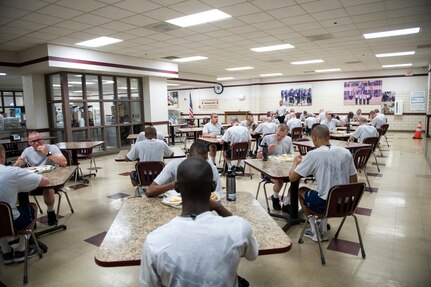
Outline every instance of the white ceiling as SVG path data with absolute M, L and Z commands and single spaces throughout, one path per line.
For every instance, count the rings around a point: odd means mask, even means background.
M 206 56 L 208 60 L 179 64 L 180 76 L 182 72 L 207 75 L 214 78 L 232 76 L 238 79 L 257 78 L 259 74 L 280 72 L 287 76 L 304 75 L 316 69 L 341 68 L 343 72 L 381 70 L 383 64 L 413 63 L 413 67 L 426 67 L 431 59 L 431 0 L 262 0 L 114 0 L 0 0 L 0 51 L 19 51 L 44 43 L 49 43 L 73 46 L 75 43 L 101 36 L 107 36 L 123 39 L 121 43 L 94 49 L 103 51 L 157 60 L 170 56 L 185 57 L 197 55 Z M 161 33 L 145 28 L 172 18 L 215 8 L 234 16 L 227 20 Z M 420 34 L 367 40 L 362 37 L 363 33 L 375 32 L 421 26 Z M 294 45 L 294 49 L 262 53 L 251 52 L 249 48 L 286 43 Z M 390 58 L 376 58 L 374 54 L 415 50 L 416 55 Z M 311 60 L 324 59 L 325 63 L 308 65 L 290 65 L 291 61 Z M 254 66 L 254 71 L 230 72 L 224 69 L 237 66 Z M 332 39 L 313 41 L 306 37 L 330 33 Z M 422 46 L 427 44 L 429 48 L 417 48 Z

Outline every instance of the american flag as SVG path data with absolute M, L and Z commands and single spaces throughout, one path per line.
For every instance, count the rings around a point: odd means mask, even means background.
M 189 118 L 194 118 L 193 109 L 191 94 L 190 92 L 189 94 Z

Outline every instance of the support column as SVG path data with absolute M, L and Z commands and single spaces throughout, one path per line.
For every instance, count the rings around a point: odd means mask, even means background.
M 143 80 L 144 109 L 145 119 L 145 125 L 151 125 L 155 127 L 157 131 L 163 133 L 164 135 L 168 135 L 168 111 L 167 92 L 167 88 L 166 79 L 157 77 L 144 77 Z
M 44 74 L 29 74 L 22 77 L 24 100 L 25 109 L 26 117 L 26 121 L 27 129 L 45 129 L 49 128 L 49 122 L 48 117 L 46 95 L 45 89 Z

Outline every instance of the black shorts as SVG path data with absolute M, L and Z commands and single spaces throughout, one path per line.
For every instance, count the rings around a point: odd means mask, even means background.
M 277 118 L 279 122 L 280 123 L 284 123 L 285 117 L 286 116 L 278 116 Z
M 326 200 L 321 199 L 319 196 L 318 192 L 314 190 L 309 190 L 305 192 L 304 197 L 304 204 L 314 212 L 320 214 L 324 212 L 326 208 Z
M 35 220 L 35 212 L 34 208 L 30 205 L 19 205 L 21 206 L 17 206 L 18 211 L 19 211 L 20 215 L 16 220 L 15 218 L 14 223 L 15 229 L 20 230 L 24 228 L 30 224 Z

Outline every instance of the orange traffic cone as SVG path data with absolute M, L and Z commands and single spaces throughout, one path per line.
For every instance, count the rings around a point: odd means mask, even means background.
M 421 123 L 421 121 L 419 121 L 414 135 L 413 138 L 414 139 L 422 139 Z

